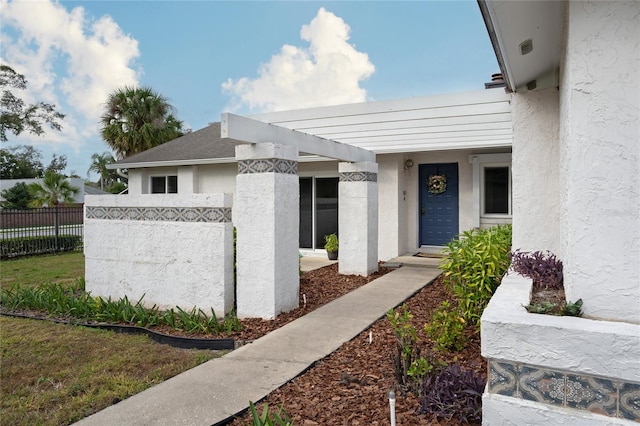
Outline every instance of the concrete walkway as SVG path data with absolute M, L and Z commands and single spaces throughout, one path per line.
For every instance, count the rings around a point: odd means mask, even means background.
M 400 304 L 434 279 L 441 272 L 435 267 L 403 266 L 340 298 L 222 357 L 209 361 L 105 409 L 77 423 L 83 425 L 214 425 L 224 421 L 248 408 L 249 401 L 257 402 L 276 389 L 305 371 L 317 361 L 325 357 L 356 336 L 391 309 Z

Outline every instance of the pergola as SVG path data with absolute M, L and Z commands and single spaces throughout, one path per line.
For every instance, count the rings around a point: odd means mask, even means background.
M 299 302 L 298 226 L 299 222 L 299 183 L 297 168 L 300 152 L 339 160 L 339 206 L 338 217 L 341 231 L 339 273 L 366 275 L 377 270 L 378 212 L 377 166 L 374 153 L 366 149 L 329 140 L 226 112 L 221 119 L 221 137 L 245 143 L 235 147 L 238 172 L 234 204 L 237 234 L 237 274 L 236 299 L 238 315 L 242 317 L 275 317 L 278 313 L 296 308 Z

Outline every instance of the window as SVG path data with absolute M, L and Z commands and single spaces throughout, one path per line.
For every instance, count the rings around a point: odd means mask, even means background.
M 483 184 L 482 188 L 483 192 L 483 214 L 488 215 L 511 215 L 511 193 L 510 189 L 511 183 L 509 166 L 483 166 Z
M 324 248 L 324 235 L 338 232 L 338 178 L 334 177 L 325 178 L 315 177 L 300 177 L 300 211 L 299 248 L 320 249 Z
M 511 153 L 493 153 L 491 154 L 474 154 L 469 156 L 469 161 L 472 165 L 472 176 L 473 227 L 477 228 L 492 226 L 498 224 L 511 223 L 512 215 Z
M 177 176 L 151 176 L 151 194 L 178 193 Z

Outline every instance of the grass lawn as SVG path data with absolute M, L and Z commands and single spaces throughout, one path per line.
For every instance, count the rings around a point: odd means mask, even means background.
M 118 334 L 111 332 L 57 324 L 35 320 L 0 317 L 0 413 L 0 425 L 63 425 L 72 423 L 179 373 L 222 354 L 214 351 L 178 349 L 155 343 L 146 337 Z M 51 256 L 36 257 L 0 262 L 3 289 L 16 283 L 33 286 L 43 282 L 70 282 L 84 275 L 84 260 L 81 252 Z
M 10 260 L 4 260 L 0 262 L 0 289 L 10 288 L 14 284 L 18 284 L 26 286 L 36 286 L 44 283 L 55 282 L 71 282 L 79 278 L 84 276 L 84 257 L 82 252 L 74 252 L 54 255 L 47 255 L 21 258 Z

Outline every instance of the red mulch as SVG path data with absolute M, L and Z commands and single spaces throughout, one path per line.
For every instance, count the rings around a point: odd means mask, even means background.
M 417 414 L 418 400 L 411 394 L 403 393 L 396 385 L 391 356 L 395 349 L 395 338 L 387 318 L 382 318 L 352 340 L 324 359 L 318 362 L 306 372 L 272 393 L 257 406 L 261 413 L 263 401 L 274 409 L 280 405 L 296 425 L 390 425 L 389 391 L 394 389 L 396 393 L 396 417 L 398 425 L 436 425 L 449 426 L 458 424 L 456 420 L 438 419 L 430 416 Z M 339 276 L 335 265 L 305 274 L 301 283 L 301 292 L 306 291 L 309 310 L 312 303 L 320 305 L 332 300 L 337 296 L 333 292 L 335 288 L 345 289 L 358 278 Z M 429 320 L 431 312 L 444 300 L 454 300 L 440 279 L 432 283 L 406 302 L 413 316 L 412 322 L 418 331 L 423 347 L 423 354 L 431 350 L 422 329 Z M 486 375 L 486 365 L 480 354 L 480 338 L 475 328 L 466 331 L 470 340 L 465 349 L 458 353 L 437 356 L 450 363 L 455 359 L 458 364 Z M 235 426 L 251 424 L 251 417 L 247 414 L 229 424 Z M 369 344 L 369 332 L 374 337 Z M 275 322 L 282 321 L 279 317 Z
M 389 268 L 379 268 L 378 272 L 372 274 L 366 277 L 355 275 L 338 275 L 338 264 L 333 264 L 322 268 L 304 273 L 300 278 L 300 308 L 279 315 L 273 320 L 249 319 L 241 320 L 243 327 L 241 332 L 234 333 L 228 336 L 238 340 L 243 340 L 247 341 L 256 339 L 312 311 L 325 304 L 378 278 L 393 270 Z M 306 298 L 306 307 L 302 302 Z

